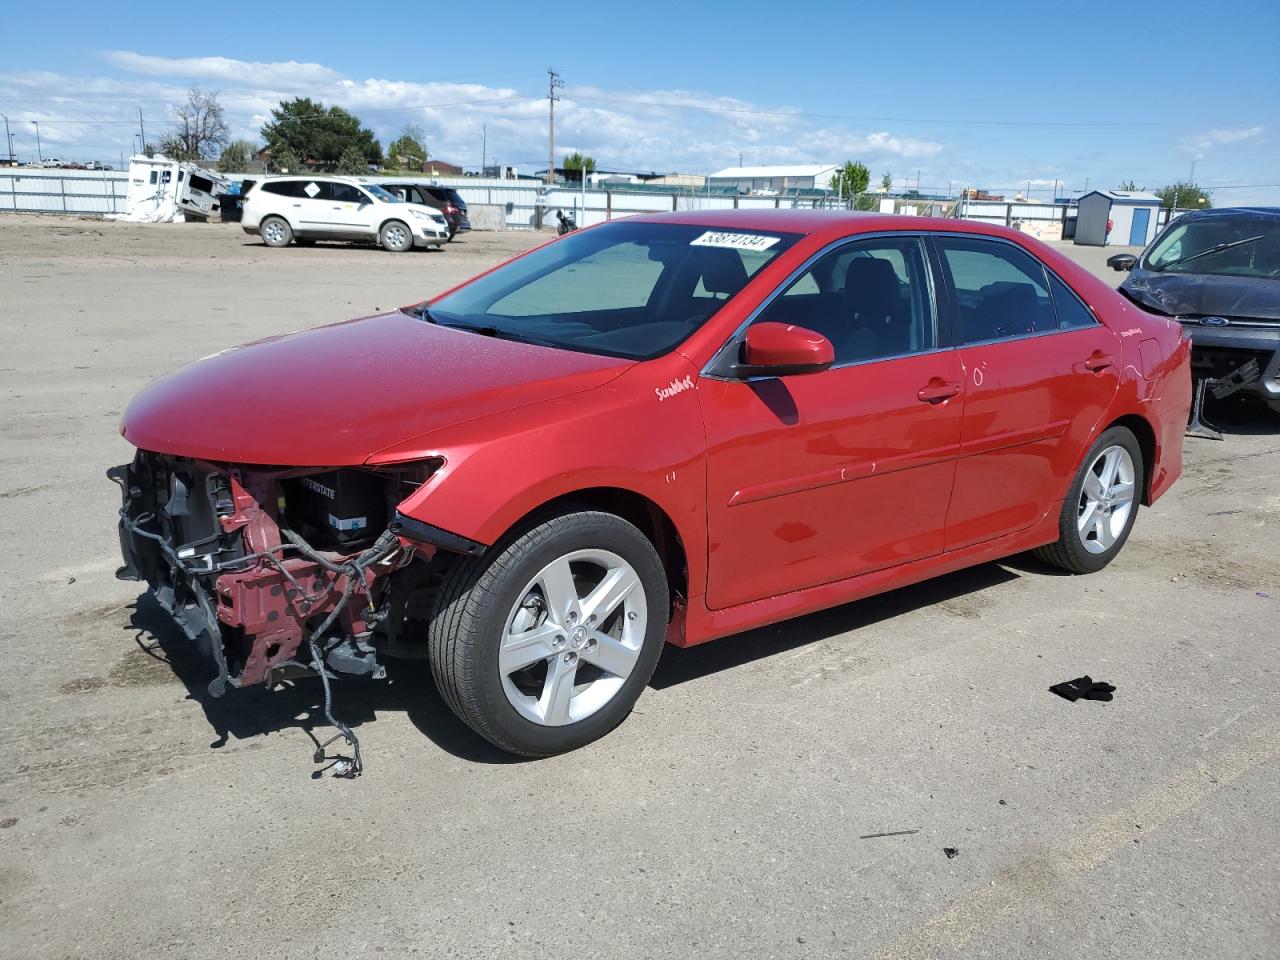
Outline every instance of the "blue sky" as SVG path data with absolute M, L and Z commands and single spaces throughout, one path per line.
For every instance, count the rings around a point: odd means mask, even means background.
M 18 157 L 34 156 L 36 119 L 45 156 L 113 161 L 130 152 L 140 106 L 152 140 L 190 84 L 219 91 L 235 136 L 254 137 L 269 109 L 282 98 L 305 95 L 351 109 L 387 144 L 409 122 L 424 129 L 433 156 L 467 165 L 479 164 L 484 126 L 488 157 L 529 170 L 546 165 L 546 68 L 554 65 L 566 82 L 557 111 L 557 153 L 582 148 L 604 168 L 707 172 L 738 164 L 861 161 L 900 184 L 944 191 L 968 184 L 1002 192 L 1023 189 L 1047 200 L 1056 179 L 1074 190 L 1129 180 L 1154 188 L 1194 172 L 1219 205 L 1280 201 L 1280 3 L 1249 0 L 1209 6 L 1175 0 L 1153 8 L 1079 2 L 1053 7 L 1022 3 L 893 4 L 653 3 L 632 5 L 490 3 L 446 6 L 255 3 L 200 4 L 193 19 L 154 4 L 58 3 L 55 15 L 38 4 L 10 5 L 0 42 L 0 112 L 8 115 Z

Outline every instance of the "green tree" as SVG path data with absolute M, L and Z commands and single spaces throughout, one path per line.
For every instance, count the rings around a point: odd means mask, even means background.
M 274 173 L 301 173 L 306 169 L 295 154 L 287 145 L 271 151 L 270 155 L 269 170 Z
M 843 166 L 833 176 L 830 183 L 830 189 L 840 197 L 846 197 L 855 198 L 866 191 L 870 180 L 870 173 L 868 168 L 860 162 L 846 161 Z
M 1212 207 L 1211 198 L 1195 183 L 1179 181 L 1171 185 L 1161 188 L 1155 192 L 1162 198 L 1164 208 L 1191 209 L 1202 209 Z
M 357 145 L 353 144 L 345 149 L 336 163 L 335 172 L 339 174 L 350 175 L 367 175 L 369 171 L 369 160 Z
M 283 101 L 273 110 L 271 120 L 262 126 L 261 135 L 274 156 L 286 148 L 305 164 L 325 169 L 334 169 L 345 152 L 350 148 L 357 150 L 368 163 L 380 163 L 382 158 L 381 146 L 369 129 L 361 126 L 358 118 L 339 107 L 327 107 L 309 98 L 296 98 L 290 101 Z
M 562 166 L 567 174 L 574 174 L 568 178 L 582 181 L 584 174 L 588 175 L 594 172 L 596 168 L 596 163 L 593 157 L 585 155 L 578 151 L 575 151 L 564 158 Z
M 249 140 L 239 139 L 231 142 L 224 148 L 218 160 L 217 169 L 221 172 L 246 172 L 255 156 L 257 151 L 253 144 Z
M 890 172 L 886 171 L 882 176 L 881 181 L 881 188 L 883 192 L 888 193 L 892 187 L 892 176 Z
M 423 133 L 420 127 L 412 124 L 406 126 L 401 136 L 388 147 L 387 154 L 389 166 L 402 170 L 407 167 L 420 169 L 429 157 Z

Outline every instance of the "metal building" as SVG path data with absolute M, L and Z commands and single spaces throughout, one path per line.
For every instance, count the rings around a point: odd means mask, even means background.
M 797 189 L 828 189 L 832 178 L 840 167 L 833 164 L 809 164 L 805 165 L 755 166 L 730 167 L 710 175 L 709 180 L 712 187 L 732 187 L 745 194 L 756 193 L 772 195 L 783 195 Z
M 1145 247 L 1155 236 L 1158 228 L 1158 215 L 1162 199 L 1153 194 L 1137 191 L 1090 191 L 1079 198 L 1074 243 L 1084 245 L 1121 245 Z

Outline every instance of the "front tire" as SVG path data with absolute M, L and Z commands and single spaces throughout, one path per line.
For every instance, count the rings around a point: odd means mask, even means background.
M 384 250 L 395 253 L 407 252 L 412 249 L 414 242 L 412 231 L 405 223 L 397 220 L 392 220 L 383 225 L 379 233 L 379 241 Z
M 1112 427 L 1102 434 L 1087 453 L 1064 501 L 1059 520 L 1059 541 L 1034 551 L 1040 559 L 1073 573 L 1081 574 L 1096 572 L 1110 563 L 1123 547 L 1135 523 L 1145 474 L 1141 448 L 1132 432 L 1123 427 Z
M 293 232 L 287 221 L 277 216 L 270 216 L 263 219 L 259 228 L 261 237 L 266 245 L 270 247 L 286 247 L 293 241 Z
M 652 675 L 664 642 L 670 602 L 665 572 L 654 546 L 637 527 L 614 515 L 592 510 L 549 517 L 482 557 L 459 560 L 447 574 L 435 604 L 427 636 L 432 673 L 443 698 L 459 718 L 501 750 L 538 758 L 578 748 L 607 734 L 626 718 Z

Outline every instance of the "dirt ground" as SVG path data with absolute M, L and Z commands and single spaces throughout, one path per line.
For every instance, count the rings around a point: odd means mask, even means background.
M 632 718 L 599 744 L 549 761 L 517 762 L 488 748 L 447 712 L 420 666 L 402 667 L 388 684 L 345 684 L 340 709 L 358 724 L 368 769 L 355 783 L 311 776 L 316 686 L 275 694 L 256 688 L 211 701 L 201 669 L 134 584 L 115 581 L 117 493 L 103 472 L 132 454 L 117 432 L 122 407 L 150 379 L 180 364 L 247 340 L 417 301 L 528 245 L 530 234 L 468 234 L 442 251 L 395 255 L 359 248 L 267 249 L 232 225 L 133 226 L 80 219 L 0 217 L 0 651 L 0 954 L 7 958 L 272 957 L 1027 957 L 1280 957 L 1280 580 L 1275 563 L 1280 517 L 1280 417 L 1228 409 L 1226 442 L 1188 441 L 1185 476 L 1155 508 L 1143 511 L 1125 552 L 1102 574 L 1076 579 L 1020 557 L 688 651 L 669 649 Z M 1113 703 L 1064 702 L 1045 688 L 1085 672 L 1117 685 Z M 1064 249 L 1100 271 L 1103 251 Z

